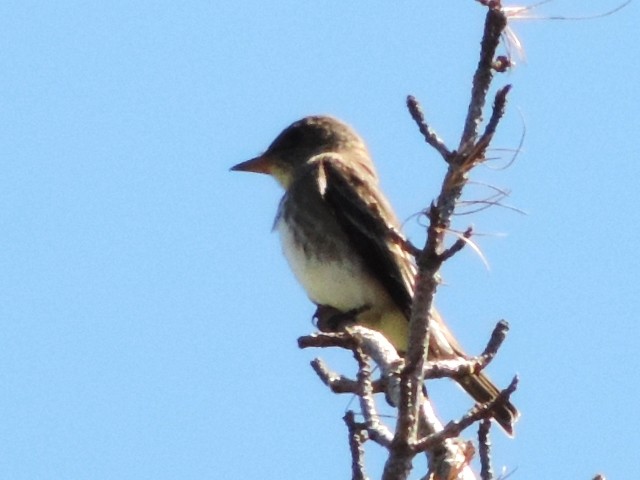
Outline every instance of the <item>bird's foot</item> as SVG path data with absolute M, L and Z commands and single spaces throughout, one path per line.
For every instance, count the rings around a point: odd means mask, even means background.
M 357 316 L 361 313 L 369 309 L 370 305 L 366 305 L 344 312 L 343 312 L 331 306 L 323 305 L 318 305 L 313 317 L 314 324 L 321 332 L 330 333 L 342 330 L 346 327 L 353 325 L 357 323 Z

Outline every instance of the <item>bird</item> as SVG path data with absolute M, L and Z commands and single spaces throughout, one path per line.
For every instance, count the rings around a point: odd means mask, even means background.
M 365 142 L 352 127 L 332 116 L 318 115 L 304 117 L 284 129 L 261 155 L 233 166 L 232 171 L 263 173 L 272 176 L 285 191 L 278 206 L 273 228 L 279 234 L 283 252 L 294 275 L 316 307 L 320 330 L 334 330 L 352 322 L 377 330 L 385 336 L 402 355 L 407 349 L 409 322 L 415 283 L 416 267 L 413 257 L 407 250 L 398 219 L 379 185 L 379 178 Z M 467 357 L 435 307 L 431 312 L 429 351 L 429 359 L 458 359 Z M 462 388 L 479 403 L 491 402 L 500 391 L 484 373 L 480 372 L 455 378 Z M 495 421 L 510 435 L 520 412 L 509 402 L 500 405 L 494 412 Z

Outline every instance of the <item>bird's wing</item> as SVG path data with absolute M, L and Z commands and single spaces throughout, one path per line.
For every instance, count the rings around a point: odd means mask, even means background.
M 408 319 L 410 315 L 416 269 L 409 254 L 404 249 L 398 240 L 399 228 L 395 215 L 377 185 L 377 178 L 371 169 L 363 170 L 345 160 L 338 154 L 329 153 L 318 155 L 309 165 L 315 178 L 318 190 L 368 269 L 383 286 Z M 430 331 L 430 354 L 437 358 L 459 358 L 465 356 L 461 347 L 436 310 L 432 309 Z M 500 392 L 484 373 L 462 377 L 456 381 L 477 401 L 483 403 L 494 399 Z M 519 415 L 518 411 L 510 402 L 495 411 L 495 418 L 508 433 L 512 434 L 512 427 Z
M 345 161 L 340 155 L 331 153 L 318 155 L 310 164 L 320 193 L 333 212 L 341 227 L 369 270 L 382 285 L 408 320 L 410 316 L 413 296 L 416 268 L 409 253 L 404 250 L 398 238 L 400 234 L 397 219 L 386 199 L 377 185 L 377 179 L 373 173 L 368 173 Z M 462 349 L 435 309 L 432 312 L 430 348 L 432 354 L 439 358 L 456 358 L 464 355 Z
M 415 267 L 410 256 L 403 248 L 400 235 L 398 222 L 391 208 L 377 185 L 377 178 L 371 169 L 358 168 L 358 164 L 346 162 L 340 154 L 326 153 L 315 157 L 309 165 L 315 178 L 320 194 L 332 212 L 366 267 L 387 291 L 394 302 L 408 318 L 411 308 L 415 271 Z

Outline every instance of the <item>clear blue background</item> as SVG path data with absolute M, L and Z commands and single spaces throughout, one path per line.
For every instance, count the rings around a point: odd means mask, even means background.
M 4 479 L 52 479 L 349 478 L 349 459 L 342 413 L 358 405 L 325 390 L 307 364 L 318 353 L 340 371 L 353 372 L 348 354 L 298 351 L 295 338 L 311 331 L 311 306 L 281 257 L 277 237 L 269 233 L 280 192 L 270 178 L 227 172 L 231 165 L 260 153 L 281 129 L 304 114 L 329 113 L 349 121 L 367 139 L 387 193 L 415 243 L 423 242 L 422 229 L 412 215 L 432 201 L 444 170 L 443 162 L 425 145 L 403 106 L 406 94 L 417 95 L 437 132 L 452 146 L 459 140 L 485 12 L 474 1 L 239 1 L 35 2 L 20 0 L 0 4 L 0 477 Z M 497 84 L 514 83 L 508 110 L 491 153 L 500 159 L 476 171 L 472 178 L 513 191 L 506 203 L 528 212 L 524 215 L 500 208 L 456 220 L 459 230 L 473 222 L 490 269 L 469 249 L 446 264 L 437 304 L 470 352 L 480 352 L 496 320 L 508 318 L 513 330 L 490 372 L 503 385 L 517 372 L 522 382 L 515 399 L 523 414 L 513 441 L 494 431 L 495 467 L 517 472 L 513 478 L 589 478 L 599 470 L 616 479 L 638 478 L 638 441 L 640 268 L 638 207 L 640 74 L 639 7 L 636 2 L 614 16 L 589 21 L 513 20 L 511 25 L 525 48 L 512 72 L 498 77 Z M 534 10 L 534 15 L 589 15 L 613 8 L 617 1 L 557 1 Z M 443 380 L 433 387 L 444 418 L 459 416 L 471 403 Z M 382 451 L 370 448 L 371 476 L 379 475 Z M 523 150 L 509 169 L 503 167 L 526 132 Z M 477 188 L 466 199 L 483 198 L 488 190 Z

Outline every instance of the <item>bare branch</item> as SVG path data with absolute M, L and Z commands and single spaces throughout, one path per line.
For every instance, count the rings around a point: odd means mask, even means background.
M 416 257 L 421 254 L 422 251 L 407 239 L 402 233 L 392 226 L 388 226 L 388 233 L 392 241 L 397 244 L 401 246 L 403 250 Z
M 314 334 L 302 336 L 298 338 L 298 347 L 302 349 L 313 347 L 319 348 L 338 347 L 351 350 L 356 346 L 355 341 L 352 336 L 344 332 L 331 333 L 325 332 L 315 332 Z
M 367 357 L 359 349 L 355 349 L 354 355 L 359 365 L 358 374 L 357 373 L 359 390 L 358 395 L 363 416 L 365 420 L 365 425 L 371 439 L 377 443 L 385 447 L 390 447 L 393 438 L 393 434 L 385 425 L 380 422 L 380 418 L 378 414 L 373 396 L 373 392 L 371 380 L 371 369 Z
M 442 443 L 446 439 L 459 436 L 462 431 L 477 421 L 490 418 L 495 407 L 508 401 L 512 393 L 516 390 L 518 382 L 518 377 L 516 376 L 506 389 L 502 390 L 498 396 L 493 400 L 484 404 L 475 406 L 460 419 L 456 421 L 451 421 L 446 425 L 442 431 L 421 439 L 410 446 L 416 451 L 427 451 Z
M 454 244 L 453 250 L 444 255 L 444 234 L 449 229 L 453 212 L 467 180 L 467 172 L 476 164 L 476 158 L 469 159 L 468 154 L 475 145 L 478 127 L 482 120 L 482 113 L 488 89 L 493 76 L 493 59 L 507 20 L 498 2 L 494 2 L 487 13 L 479 63 L 474 76 L 471 100 L 460 145 L 460 153 L 447 155 L 449 167 L 439 195 L 428 211 L 429 225 L 424 249 L 417 259 L 418 271 L 409 328 L 409 342 L 405 368 L 401 376 L 400 400 L 396 433 L 385 469 L 383 478 L 406 478 L 411 469 L 411 447 L 416 441 L 423 377 L 429 342 L 429 326 L 434 296 L 438 285 L 438 273 L 443 261 L 462 247 Z M 442 153 L 442 143 L 425 123 L 416 102 L 409 99 L 408 106 L 428 143 Z M 442 441 L 450 436 L 441 436 Z
M 347 327 L 347 332 L 355 339 L 359 347 L 365 355 L 371 357 L 381 370 L 381 373 L 384 378 L 397 375 L 404 363 L 403 359 L 399 355 L 393 346 L 384 335 L 377 331 L 358 325 Z
M 353 462 L 353 478 L 364 479 L 365 475 L 362 463 L 364 436 L 389 449 L 389 456 L 382 476 L 384 480 L 405 480 L 411 471 L 413 458 L 419 452 L 429 452 L 429 473 L 437 474 L 434 478 L 465 480 L 476 479 L 468 464 L 474 451 L 470 444 L 454 438 L 471 424 L 492 417 L 496 408 L 505 406 L 517 384 L 517 378 L 492 401 L 475 406 L 457 421 L 451 421 L 444 428 L 435 415 L 426 394 L 425 377 L 447 376 L 455 378 L 479 372 L 493 359 L 507 332 L 507 322 L 499 323 L 482 355 L 474 358 L 428 362 L 429 326 L 433 310 L 433 299 L 439 283 L 439 270 L 443 263 L 469 244 L 473 231 L 469 227 L 449 248 L 445 248 L 445 235 L 451 228 L 451 221 L 471 169 L 485 159 L 485 153 L 503 115 L 509 86 L 502 88 L 496 95 L 492 114 L 479 140 L 478 133 L 487 94 L 495 71 L 503 71 L 509 67 L 508 59 L 496 58 L 495 52 L 508 21 L 498 0 L 477 0 L 489 9 L 486 16 L 480 56 L 473 80 L 471 98 L 458 151 L 450 150 L 426 121 L 419 103 L 412 95 L 407 98 L 407 107 L 424 138 L 449 164 L 439 195 L 426 212 L 429 222 L 424 249 L 420 250 L 405 239 L 401 233 L 391 229 L 389 235 L 392 241 L 416 257 L 417 275 L 409 326 L 409 340 L 406 354 L 403 359 L 381 333 L 356 325 L 358 312 L 347 312 L 336 318 L 335 308 L 319 305 L 317 315 L 319 328 L 330 332 L 299 338 L 299 347 L 339 347 L 353 351 L 359 367 L 356 381 L 330 371 L 319 359 L 311 364 L 324 383 L 336 392 L 353 392 L 358 396 L 365 421 L 357 424 L 351 411 L 344 419 L 348 426 Z M 388 401 L 399 409 L 394 435 L 379 419 L 374 396 L 383 386 Z M 380 367 L 382 378 L 378 383 L 372 381 L 370 360 Z
M 488 146 L 495 132 L 499 122 L 504 115 L 505 111 L 507 96 L 513 86 L 508 84 L 503 87 L 496 93 L 492 110 L 492 114 L 483 134 L 478 143 L 487 145 Z
M 325 362 L 321 358 L 317 358 L 311 361 L 311 366 L 323 383 L 328 386 L 333 393 L 340 394 L 346 393 L 351 394 L 358 394 L 359 388 L 357 381 L 336 373 L 329 369 Z M 376 380 L 372 382 L 372 387 L 373 393 L 378 393 L 383 392 L 383 386 L 381 380 Z
M 500 120 L 504 114 L 506 103 L 506 98 L 511 88 L 511 85 L 506 85 L 497 92 L 495 98 L 491 117 L 482 135 L 475 145 L 471 148 L 467 156 L 468 160 L 474 163 L 478 163 L 484 161 L 484 156 L 487 148 L 492 139 Z
M 453 245 L 439 255 L 442 262 L 446 261 L 460 251 L 468 243 L 467 240 L 472 236 L 473 232 L 472 227 L 468 227 L 462 235 Z
M 479 453 L 481 468 L 481 480 L 494 480 L 494 475 L 491 464 L 491 443 L 489 435 L 491 425 L 491 421 L 488 419 L 484 419 L 479 425 L 478 433 Z
M 485 21 L 484 34 L 482 40 L 480 58 L 473 80 L 471 98 L 466 120 L 459 147 L 459 152 L 464 152 L 475 143 L 478 128 L 482 120 L 482 113 L 485 103 L 486 95 L 493 77 L 493 64 L 496 51 L 499 44 L 501 35 L 507 25 L 507 17 L 501 9 L 500 2 L 480 2 L 489 7 Z
M 352 460 L 352 480 L 369 480 L 365 473 L 364 456 L 364 450 L 363 446 L 366 440 L 366 428 L 363 424 L 355 422 L 355 416 L 353 411 L 348 411 L 343 418 L 344 421 L 348 428 L 349 444 Z
M 418 126 L 420 131 L 428 144 L 434 148 L 443 158 L 448 163 L 452 155 L 452 154 L 443 141 L 431 127 L 426 123 L 422 109 L 415 97 L 409 95 L 407 98 L 407 106 L 412 117 Z
M 491 362 L 505 339 L 508 328 L 508 322 L 501 320 L 494 329 L 486 347 L 481 355 L 467 359 L 450 359 L 430 361 L 425 364 L 424 371 L 424 379 L 443 378 L 456 378 L 479 373 L 482 370 Z
M 507 333 L 509 329 L 509 325 L 507 321 L 503 319 L 498 322 L 494 328 L 491 335 L 490 339 L 481 356 L 486 359 L 485 367 L 494 358 L 505 339 Z

